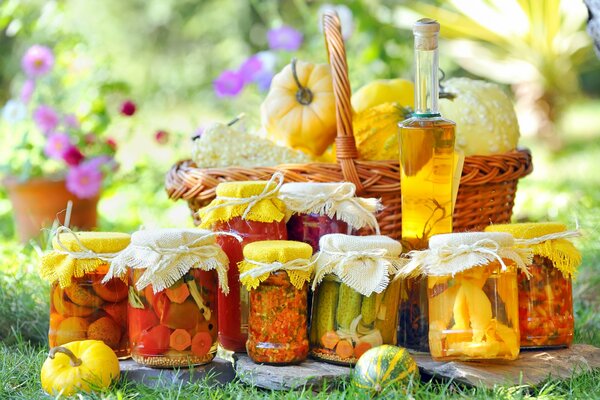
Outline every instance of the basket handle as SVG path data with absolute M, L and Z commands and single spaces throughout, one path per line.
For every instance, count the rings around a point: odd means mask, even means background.
M 340 19 L 335 11 L 326 11 L 323 16 L 323 28 L 329 62 L 331 66 L 331 70 L 336 109 L 337 133 L 336 142 L 336 157 L 340 165 L 345 180 L 354 184 L 359 194 L 363 188 L 356 168 L 355 161 L 358 157 L 358 153 L 353 132 L 351 98 L 351 89 L 349 81 L 345 47 L 341 31 Z

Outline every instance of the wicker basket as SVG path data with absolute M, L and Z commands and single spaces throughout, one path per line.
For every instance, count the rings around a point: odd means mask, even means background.
M 271 167 L 244 168 L 238 167 L 200 169 L 190 160 L 182 161 L 173 166 L 166 177 L 166 189 L 171 200 L 183 199 L 187 201 L 197 224 L 195 211 L 209 203 L 215 197 L 215 189 L 218 184 L 225 181 L 268 180 L 276 170 L 284 173 L 286 182 L 325 182 L 348 181 L 356 185 L 358 194 L 364 197 L 380 197 L 385 208 L 378 218 L 382 233 L 396 239 L 401 238 L 401 214 L 400 169 L 398 160 L 384 161 L 369 161 L 359 160 L 353 134 L 351 106 L 351 92 L 348 76 L 345 49 L 339 19 L 335 13 L 326 13 L 323 18 L 324 30 L 333 79 L 338 131 L 336 141 L 337 163 L 288 164 Z M 465 160 L 453 218 L 454 231 L 480 230 L 491 223 L 505 223 L 510 221 L 518 179 L 527 175 L 532 171 L 531 153 L 527 150 L 518 150 L 503 154 L 487 156 L 468 156 Z

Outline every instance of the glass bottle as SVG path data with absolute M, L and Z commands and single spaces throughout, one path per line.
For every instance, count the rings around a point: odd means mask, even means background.
M 403 121 L 400 125 L 400 155 L 402 210 L 402 238 L 405 249 L 416 250 L 427 248 L 429 237 L 435 234 L 452 232 L 452 202 L 454 166 L 455 123 L 441 117 L 438 107 L 439 88 L 438 75 L 438 37 L 440 26 L 437 21 L 425 18 L 417 21 L 413 28 L 415 55 L 415 111 L 412 118 Z M 399 319 L 398 344 L 416 350 L 427 351 L 427 280 L 423 278 L 412 278 L 403 282 Z

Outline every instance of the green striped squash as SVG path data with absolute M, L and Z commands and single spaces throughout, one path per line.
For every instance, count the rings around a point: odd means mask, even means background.
M 383 345 L 371 349 L 365 352 L 360 358 L 355 366 L 352 380 L 356 387 L 378 393 L 382 392 L 387 386 L 394 385 L 407 385 L 411 378 L 415 380 L 419 380 L 419 373 L 417 365 L 406 349 L 390 345 Z

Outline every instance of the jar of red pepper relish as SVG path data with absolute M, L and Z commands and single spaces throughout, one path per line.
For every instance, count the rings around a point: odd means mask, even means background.
M 523 223 L 519 224 L 490 225 L 485 231 L 504 232 L 511 233 L 520 245 L 531 249 L 534 255 L 533 262 L 529 266 L 530 278 L 521 271 L 518 276 L 519 304 L 520 344 L 522 348 L 537 348 L 568 347 L 572 343 L 574 331 L 574 323 L 572 293 L 572 278 L 581 261 L 581 255 L 569 239 L 580 234 L 576 231 L 567 231 L 567 227 L 560 223 Z
M 219 293 L 219 341 L 222 347 L 230 351 L 245 352 L 248 332 L 248 320 L 249 300 L 247 290 L 239 284 L 238 263 L 243 260 L 243 249 L 247 244 L 258 241 L 287 239 L 287 232 L 285 222 L 285 205 L 277 197 L 283 178 L 282 173 L 276 173 L 270 181 L 245 181 L 220 183 L 216 189 L 216 197 L 210 204 L 199 211 L 200 227 L 209 228 L 215 231 L 231 232 L 242 238 L 241 242 L 234 238 L 223 236 L 218 238 L 218 242 L 229 258 L 229 268 L 227 273 L 229 284 L 229 295 Z
M 356 197 L 356 189 L 354 184 L 347 182 L 321 183 L 307 182 L 309 183 L 288 183 L 283 185 L 280 191 L 279 197 L 285 204 L 288 216 L 288 239 L 305 242 L 312 246 L 315 253 L 319 250 L 319 240 L 323 235 L 333 233 L 351 234 L 365 227 L 379 234 L 379 229 L 375 214 L 381 207 L 379 200 L 375 199 Z
M 195 229 L 154 229 L 135 232 L 130 245 L 113 260 L 108 276 L 118 276 L 129 275 L 128 325 L 133 360 L 145 366 L 163 368 L 184 367 L 209 363 L 215 357 L 217 348 L 217 299 L 218 285 L 227 293 L 227 257 L 216 241 L 217 234 L 207 230 Z
M 306 243 L 290 241 L 263 241 L 250 244 L 244 248 L 244 261 L 240 264 L 241 282 L 250 292 L 249 332 L 246 347 L 249 356 L 254 362 L 280 365 L 300 363 L 306 359 L 309 351 L 307 298 L 308 286 L 312 273 L 312 248 Z

